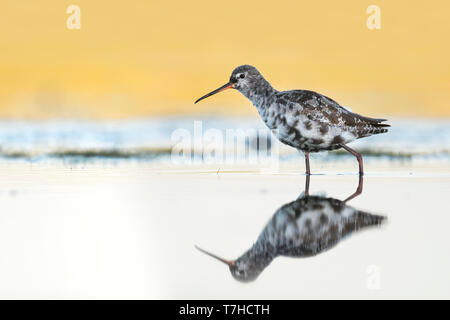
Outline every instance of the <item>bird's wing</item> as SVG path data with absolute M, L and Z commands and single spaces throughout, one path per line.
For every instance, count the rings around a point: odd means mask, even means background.
M 376 119 L 362 116 L 352 112 L 341 106 L 335 101 L 332 99 L 313 91 L 305 90 L 294 90 L 290 91 L 281 92 L 283 98 L 288 100 L 294 104 L 292 112 L 298 112 L 306 116 L 311 120 L 327 125 L 342 125 L 353 129 L 356 133 L 364 134 L 365 132 L 378 133 L 377 130 L 386 131 L 380 128 L 384 128 L 388 127 L 391 125 L 381 123 L 387 120 L 385 119 Z M 297 106 L 298 110 L 294 110 Z

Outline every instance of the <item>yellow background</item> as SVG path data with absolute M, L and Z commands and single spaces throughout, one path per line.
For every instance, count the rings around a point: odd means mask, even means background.
M 239 93 L 230 91 L 193 105 L 195 99 L 226 82 L 233 68 L 244 63 L 255 65 L 277 89 L 311 89 L 327 95 L 357 112 L 372 116 L 400 115 L 405 116 L 450 116 L 450 1 L 350 0 L 344 1 L 233 1 L 167 1 L 142 0 L 114 1 L 98 0 L 48 1 L 2 0 L 0 26 L 0 117 L 15 118 L 77 117 L 110 118 L 186 113 L 218 113 L 251 114 L 256 111 Z M 66 9 L 71 3 L 81 7 L 81 30 L 68 30 Z M 376 3 L 381 9 L 381 30 L 368 30 L 366 7 Z

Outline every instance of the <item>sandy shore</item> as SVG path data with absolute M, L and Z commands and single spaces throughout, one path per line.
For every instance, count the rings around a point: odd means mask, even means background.
M 298 259 L 279 257 L 272 262 L 255 282 L 244 284 L 233 279 L 225 266 L 200 253 L 194 247 L 195 243 L 226 258 L 235 259 L 252 245 L 266 223 L 280 206 L 296 199 L 304 188 L 303 165 L 286 167 L 272 173 L 241 167 L 218 168 L 214 166 L 182 167 L 143 163 L 52 165 L 5 162 L 0 164 L 0 199 L 2 206 L 0 217 L 0 298 L 295 298 L 450 298 L 450 245 L 448 196 L 450 192 L 450 169 L 449 165 L 368 164 L 363 194 L 349 202 L 351 206 L 388 217 L 388 222 L 383 227 L 360 232 L 342 241 L 331 250 L 312 258 Z M 312 169 L 321 174 L 312 176 L 310 193 L 320 193 L 342 200 L 356 189 L 358 178 L 350 170 L 356 170 L 356 164 L 341 163 L 337 165 L 321 164 Z M 373 286 L 374 271 L 378 283 Z

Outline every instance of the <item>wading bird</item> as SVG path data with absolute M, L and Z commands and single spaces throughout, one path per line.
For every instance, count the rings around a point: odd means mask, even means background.
M 217 89 L 199 98 L 195 103 L 210 96 L 227 89 L 236 89 L 251 101 L 257 109 L 264 122 L 280 141 L 305 153 L 306 175 L 310 175 L 309 153 L 343 148 L 357 158 L 359 165 L 359 173 L 363 176 L 363 162 L 361 154 L 348 147 L 347 144 L 357 139 L 387 132 L 388 124 L 382 124 L 386 119 L 377 119 L 361 116 L 346 109 L 330 98 L 312 91 L 304 90 L 276 91 L 254 66 L 243 65 L 236 68 L 232 73 L 229 82 Z

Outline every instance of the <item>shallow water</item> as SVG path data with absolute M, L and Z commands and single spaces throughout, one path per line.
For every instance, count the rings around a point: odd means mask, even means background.
M 450 190 L 450 126 L 448 121 L 425 120 L 420 121 L 393 119 L 390 133 L 357 141 L 351 146 L 364 154 L 366 173 L 361 194 L 346 203 L 341 202 L 355 192 L 358 186 L 357 163 L 351 155 L 338 152 L 314 154 L 311 158 L 310 194 L 317 197 L 305 198 L 304 158 L 291 148 L 281 146 L 277 162 L 252 162 L 245 155 L 245 147 L 234 151 L 245 156 L 232 162 L 208 162 L 195 150 L 188 162 L 177 163 L 171 155 L 176 140 L 172 135 L 180 129 L 194 137 L 200 133 L 201 139 L 212 128 L 224 136 L 228 130 L 246 129 L 267 131 L 258 119 L 172 118 L 110 122 L 65 121 L 0 123 L 0 199 L 2 206 L 0 223 L 0 298 L 209 298 L 449 298 L 450 236 L 445 228 L 449 224 L 447 197 Z M 254 249 L 258 257 L 271 258 L 263 264 L 253 261 L 245 272 L 258 270 L 250 276 L 237 276 L 241 280 L 254 280 L 246 283 L 235 280 L 237 271 L 195 249 L 194 244 L 232 261 L 244 261 L 245 254 L 256 241 Z M 378 216 L 386 218 L 375 226 L 364 228 L 364 223 L 351 218 L 352 207 L 366 213 L 365 220 Z
M 408 163 L 367 163 L 362 194 L 349 201 L 348 205 L 366 212 L 387 217 L 387 222 L 380 226 L 358 231 L 339 241 L 335 247 L 310 258 L 276 257 L 252 283 L 241 283 L 232 277 L 227 266 L 196 250 L 195 244 L 227 259 L 236 259 L 251 247 L 278 208 L 298 198 L 305 188 L 305 176 L 298 173 L 304 171 L 303 162 L 295 167 L 282 167 L 277 174 L 262 174 L 245 167 L 225 168 L 218 172 L 213 168 L 174 167 L 166 164 L 122 162 L 114 165 L 107 163 L 59 164 L 8 162 L 0 164 L 0 199 L 2 206 L 0 217 L 0 298 L 308 298 L 450 298 L 450 241 L 447 196 L 450 190 L 450 168 L 446 165 L 412 165 Z M 311 176 L 310 193 L 343 200 L 355 191 L 358 181 L 355 162 L 313 164 L 312 169 L 322 174 Z
M 107 121 L 0 121 L 0 159 L 8 160 L 38 161 L 115 161 L 119 160 L 134 161 L 166 161 L 171 154 L 172 147 L 179 141 L 176 133 L 182 131 L 187 133 L 192 140 L 192 146 L 195 150 L 194 139 L 200 139 L 206 146 L 207 134 L 216 131 L 221 135 L 222 140 L 208 143 L 209 148 L 236 149 L 238 153 L 244 153 L 246 146 L 231 146 L 226 144 L 227 129 L 234 132 L 241 130 L 248 133 L 249 138 L 270 135 L 261 120 L 256 118 L 181 117 L 167 117 L 139 120 Z M 388 122 L 392 125 L 389 133 L 361 139 L 350 145 L 368 157 L 390 159 L 395 161 L 404 159 L 426 161 L 450 162 L 450 122 L 445 120 L 419 119 L 394 119 Z M 293 157 L 297 160 L 298 154 L 294 149 L 283 145 L 276 145 L 280 149 L 281 161 L 291 161 Z M 347 156 L 345 152 L 333 152 L 332 155 L 343 155 Z M 328 157 L 320 157 L 323 161 L 327 161 Z M 276 144 L 275 140 L 271 143 Z

